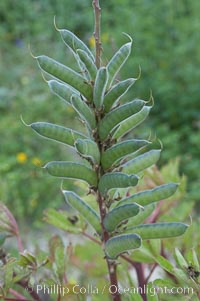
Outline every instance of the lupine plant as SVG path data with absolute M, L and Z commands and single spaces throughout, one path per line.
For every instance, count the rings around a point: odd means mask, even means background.
M 95 21 L 94 37 L 95 41 L 95 54 L 88 48 L 86 44 L 74 34 L 68 30 L 56 28 L 68 50 L 72 53 L 80 69 L 78 72 L 45 55 L 36 56 L 35 58 L 44 76 L 48 76 L 48 85 L 51 91 L 74 109 L 78 114 L 82 124 L 82 131 L 60 125 L 40 121 L 34 122 L 30 126 L 35 132 L 44 137 L 69 146 L 80 158 L 73 161 L 55 161 L 47 163 L 43 168 L 51 175 L 65 180 L 73 179 L 86 182 L 88 186 L 85 192 L 85 196 L 81 196 L 75 191 L 61 189 L 69 209 L 68 220 L 65 227 L 70 232 L 74 232 L 74 228 L 81 227 L 80 233 L 84 229 L 89 237 L 93 228 L 93 239 L 99 243 L 103 250 L 110 280 L 110 287 L 115 288 L 119 287 L 117 276 L 118 257 L 127 257 L 127 252 L 139 249 L 145 240 L 175 237 L 183 234 L 189 225 L 179 222 L 168 222 L 144 223 L 147 218 L 154 211 L 156 203 L 173 195 L 178 187 L 177 183 L 162 184 L 155 188 L 130 194 L 130 188 L 137 186 L 144 170 L 156 163 L 159 159 L 161 151 L 161 145 L 149 139 L 139 139 L 134 136 L 134 129 L 146 119 L 153 105 L 153 98 L 147 101 L 140 99 L 129 99 L 128 91 L 136 81 L 136 77 L 123 80 L 119 80 L 119 72 L 131 54 L 132 46 L 132 38 L 125 34 L 127 42 L 115 53 L 108 63 L 104 64 L 101 57 L 102 49 L 100 31 L 100 10 L 99 1 L 93 1 Z M 121 301 L 121 296 L 118 290 L 114 289 L 111 293 L 113 301 Z M 85 219 L 85 224 L 71 218 L 72 207 L 81 222 Z M 86 224 L 92 226 L 85 230 Z M 67 225 L 71 222 L 71 226 Z

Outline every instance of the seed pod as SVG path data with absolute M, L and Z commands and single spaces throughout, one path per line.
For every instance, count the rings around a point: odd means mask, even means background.
M 127 229 L 126 232 L 130 233 L 130 231 L 137 234 L 143 239 L 151 239 L 168 238 L 183 235 L 188 227 L 188 225 L 183 223 L 177 222 L 163 222 L 163 223 L 143 224 L 133 227 Z
M 62 161 L 55 161 L 47 163 L 43 168 L 47 169 L 48 173 L 56 177 L 64 178 L 79 179 L 85 181 L 90 185 L 92 186 L 96 186 L 97 184 L 97 176 L 95 172 L 95 171 L 83 164 L 79 163 L 70 162 Z
M 132 130 L 140 124 L 146 119 L 149 114 L 150 111 L 152 107 L 148 106 L 144 106 L 139 112 L 131 116 L 124 121 L 122 122 L 113 135 L 114 140 L 115 139 L 118 139 L 126 134 Z
M 146 140 L 140 140 L 135 139 L 131 140 L 127 140 L 122 142 L 120 142 L 114 145 L 108 149 L 102 154 L 101 161 L 103 168 L 106 169 L 110 168 L 115 162 L 134 152 L 144 146 L 150 144 L 150 142 Z
M 176 191 L 178 187 L 179 184 L 175 183 L 167 183 L 169 184 L 164 184 L 157 187 L 153 189 L 149 190 L 142 191 L 132 195 L 129 197 L 122 199 L 119 203 L 118 201 L 117 206 L 124 204 L 129 204 L 133 202 L 140 204 L 141 206 L 145 206 L 151 203 L 166 199 L 173 195 Z
M 84 78 L 79 74 L 73 70 L 66 66 L 47 56 L 43 55 L 36 57 L 39 67 L 44 71 L 56 78 L 66 83 L 74 88 L 78 91 L 84 96 L 85 96 L 87 100 L 91 100 L 92 98 L 92 87 L 88 84 L 86 83 Z
M 106 88 L 107 80 L 108 76 L 107 69 L 106 67 L 100 67 L 97 72 L 97 73 L 94 85 L 93 96 L 93 101 L 95 105 L 96 108 L 99 109 L 101 108 L 103 104 L 104 96 Z
M 71 191 L 68 191 L 64 190 L 63 192 L 66 202 L 80 213 L 80 214 L 95 230 L 99 235 L 101 233 L 100 218 L 95 210 L 91 207 L 75 193 Z
M 79 49 L 78 48 L 77 53 L 80 59 L 83 63 L 90 77 L 91 82 L 92 80 L 93 82 L 96 77 L 97 71 L 97 70 L 94 60 L 87 54 L 88 53 L 83 50 Z
M 92 53 L 84 42 L 78 38 L 75 34 L 70 31 L 65 29 L 60 29 L 62 30 L 58 30 L 61 35 L 62 39 L 67 46 L 75 53 L 76 53 L 78 49 L 82 50 L 87 53 L 87 54 L 94 62 L 94 57 Z
M 134 203 L 133 204 L 123 205 L 124 206 L 119 206 L 111 210 L 105 217 L 103 222 L 105 227 L 109 232 L 113 232 L 119 224 L 125 220 L 129 219 L 130 217 L 137 216 L 138 212 L 139 213 L 141 206 L 138 205 Z
M 30 125 L 33 130 L 40 135 L 46 138 L 53 140 L 72 146 L 74 146 L 75 140 L 79 138 L 81 138 L 86 139 L 87 137 L 83 134 L 79 132 L 65 127 L 50 123 L 44 122 L 35 122 Z
M 122 168 L 123 172 L 130 174 L 134 173 L 135 174 L 136 174 L 149 167 L 156 163 L 159 160 L 160 156 L 161 150 L 151 150 L 139 156 L 138 156 L 135 158 L 122 165 Z
M 145 103 L 143 100 L 136 99 L 136 100 L 130 102 L 114 109 L 107 114 L 105 116 L 100 122 L 99 125 L 99 135 L 101 140 L 103 140 L 107 138 L 107 137 L 114 128 L 127 118 L 141 110 Z
M 135 82 L 137 80 L 134 78 L 130 78 L 123 81 L 121 81 L 112 87 L 106 94 L 104 98 L 104 109 L 106 113 L 109 112 L 109 111 L 112 106 L 117 104 L 122 96 L 126 93 Z
M 134 175 L 128 175 L 124 173 L 118 172 L 114 172 L 112 173 L 108 173 L 103 175 L 100 179 L 98 187 L 101 194 L 105 196 L 107 192 L 111 189 L 116 188 L 122 188 L 131 187 L 137 185 L 138 181 L 138 177 Z
M 139 248 L 141 245 L 141 239 L 139 235 L 135 234 L 123 234 L 111 238 L 106 242 L 105 247 L 105 252 L 107 257 L 112 260 L 117 259 L 117 257 L 121 254 L 130 250 Z
M 67 102 L 67 104 L 71 106 L 70 100 L 72 95 L 76 93 L 77 91 L 70 86 L 66 84 L 62 84 L 59 82 L 55 80 L 51 80 L 47 82 L 52 93 L 53 93 L 66 102 Z
M 89 106 L 77 95 L 73 94 L 71 98 L 71 103 L 73 107 L 79 115 L 87 124 L 90 129 L 95 129 L 96 127 L 96 120 L 93 112 Z
M 148 217 L 151 215 L 155 208 L 155 203 L 150 203 L 152 204 L 147 205 L 143 207 L 142 206 L 143 210 L 139 210 L 141 211 L 135 216 L 129 219 L 127 226 L 128 227 L 135 226 L 140 224 L 144 222 L 147 218 Z M 116 208 L 118 208 L 117 206 Z
M 86 158 L 90 159 L 93 163 L 94 164 L 99 164 L 100 158 L 100 154 L 99 149 L 96 143 L 90 139 L 77 139 L 75 143 L 75 146 L 78 152 L 85 158 Z
M 131 52 L 132 43 L 132 39 L 131 41 L 123 45 L 114 55 L 109 62 L 107 66 L 109 75 L 108 85 L 108 89 L 111 86 L 117 74 L 124 64 L 128 58 Z

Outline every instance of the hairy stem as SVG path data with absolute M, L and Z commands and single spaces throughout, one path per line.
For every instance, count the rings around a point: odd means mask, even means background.
M 95 23 L 94 30 L 95 48 L 96 53 L 95 58 L 95 63 L 98 69 L 100 66 L 101 48 L 101 39 L 100 35 L 101 33 L 100 28 L 101 10 L 99 3 L 99 0 L 94 0 L 93 3 L 94 13 Z

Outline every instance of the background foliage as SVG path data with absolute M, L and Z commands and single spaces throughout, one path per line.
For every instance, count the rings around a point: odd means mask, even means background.
M 19 1 L 7 0 L 0 3 L 1 68 L 0 107 L 1 120 L 0 171 L 1 190 L 0 197 L 11 209 L 15 208 L 16 216 L 22 223 L 27 217 L 36 223 L 36 216 L 41 219 L 43 210 L 49 206 L 56 207 L 62 206 L 63 202 L 62 197 L 59 193 L 59 180 L 56 185 L 51 185 L 53 180 L 38 167 L 55 158 L 70 158 L 69 150 L 60 145 L 59 152 L 52 142 L 45 143 L 37 139 L 29 128 L 25 127 L 21 121 L 20 114 L 27 123 L 43 120 L 67 125 L 74 121 L 79 128 L 80 124 L 72 111 L 58 104 L 59 100 L 52 96 L 39 75 L 37 67 L 29 52 L 28 45 L 29 43 L 34 54 L 42 52 L 68 64 L 74 64 L 72 57 L 60 41 L 59 34 L 55 35 L 55 29 L 53 25 L 53 18 L 56 14 L 57 26 L 66 28 L 73 31 L 93 47 L 92 30 L 93 18 L 91 6 L 91 1 L 51 0 L 23 0 Z M 186 174 L 188 178 L 189 199 L 199 201 L 199 190 L 198 186 L 200 162 L 199 158 L 198 145 L 200 137 L 199 104 L 199 61 L 200 43 L 198 43 L 199 14 L 200 4 L 198 0 L 173 1 L 169 0 L 160 1 L 130 0 L 112 0 L 108 1 L 102 0 L 102 28 L 103 58 L 105 62 L 117 48 L 124 42 L 123 31 L 133 36 L 135 46 L 133 54 L 129 60 L 128 69 L 120 76 L 138 76 L 140 64 L 142 71 L 142 80 L 137 82 L 133 87 L 130 93 L 132 98 L 139 96 L 147 100 L 151 88 L 155 99 L 155 106 L 151 113 L 151 118 L 146 124 L 146 131 L 155 133 L 162 141 L 164 148 L 160 164 L 166 163 L 171 158 L 180 157 L 180 172 Z

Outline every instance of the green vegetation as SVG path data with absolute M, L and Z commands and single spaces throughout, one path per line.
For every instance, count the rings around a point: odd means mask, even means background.
M 4 279 L 0 283 L 0 296 L 5 299 L 11 295 L 21 299 L 25 296 L 34 300 L 44 300 L 30 288 L 42 284 L 67 286 L 71 290 L 76 284 L 85 286 L 91 282 L 101 289 L 107 276 L 104 256 L 105 254 L 110 272 L 118 266 L 118 279 L 123 288 L 143 285 L 163 287 L 188 286 L 193 291 L 182 295 L 187 300 L 189 294 L 193 301 L 199 299 L 199 254 L 194 252 L 199 240 L 197 215 L 194 206 L 198 209 L 199 192 L 199 103 L 198 99 L 199 57 L 198 33 L 200 1 L 136 1 L 101 1 L 102 13 L 102 32 L 101 36 L 103 48 L 101 61 L 96 57 L 96 67 L 93 61 L 95 46 L 92 27 L 91 1 L 35 1 L 22 1 L 3 1 L 0 5 L 1 26 L 0 30 L 2 41 L 0 53 L 2 64 L 2 77 L 0 91 L 1 132 L 0 159 L 1 202 L 0 209 L 0 246 L 6 247 L 0 250 L 0 273 Z M 63 231 L 67 238 L 67 253 L 63 233 L 49 238 L 49 246 L 43 251 L 44 238 L 31 253 L 30 241 L 22 242 L 19 229 L 26 225 L 27 232 L 35 229 L 46 230 L 42 221 L 43 214 L 46 222 Z M 123 296 L 123 300 L 173 300 L 174 295 L 152 296 L 148 293 Z M 46 171 L 57 177 L 77 178 L 77 174 L 90 185 L 89 195 L 85 196 L 86 185 L 72 180 L 62 182 L 63 195 L 59 193 L 61 184 L 59 179 L 49 177 Z M 185 232 L 189 214 L 194 219 L 182 240 L 167 239 L 162 242 L 159 238 L 176 236 Z M 100 207 L 100 215 L 93 197 L 100 194 L 107 209 L 104 217 Z M 35 56 L 41 69 L 46 71 L 43 81 L 31 56 Z M 9 236 L 17 237 L 18 247 L 9 248 Z M 155 134 L 162 140 L 164 149 L 160 159 L 160 143 L 156 143 Z M 30 132 L 30 128 L 49 139 L 45 141 Z M 50 74 L 71 85 L 73 89 L 51 78 Z M 73 234 L 86 238 L 81 247 Z M 72 51 L 61 44 L 58 30 L 64 41 Z M 131 271 L 136 272 L 137 282 L 132 281 Z M 133 42 L 123 35 L 122 31 L 131 35 Z M 136 250 L 128 256 L 122 253 L 132 249 Z M 125 69 L 118 71 L 129 56 Z M 104 253 L 99 246 L 102 241 L 105 245 Z M 56 31 L 53 25 L 53 18 L 56 14 Z M 115 299 L 119 301 L 119 293 L 113 293 Z M 93 266 L 87 263 L 88 258 L 92 258 Z M 75 40 L 72 32 L 83 41 Z M 59 31 L 65 26 L 71 31 Z M 158 161 L 158 167 L 148 167 Z M 158 277 L 160 267 L 164 275 Z M 88 224 L 96 231 L 95 237 Z M 107 291 L 104 300 L 110 300 Z M 57 65 L 57 60 L 67 67 Z M 78 271 L 70 277 L 74 268 Z M 145 125 L 137 126 L 146 119 Z M 24 288 L 30 286 L 29 294 Z M 92 299 L 100 300 L 98 294 Z M 45 56 L 36 56 L 42 51 Z M 54 62 L 45 55 L 55 58 Z M 150 98 L 149 103 L 141 100 Z M 82 296 L 85 301 L 89 294 Z M 111 276 L 111 284 L 116 281 Z M 74 295 L 66 297 L 74 300 Z M 151 109 L 151 118 L 147 117 Z M 52 93 L 46 88 L 47 83 Z M 57 144 L 53 140 L 62 142 Z

